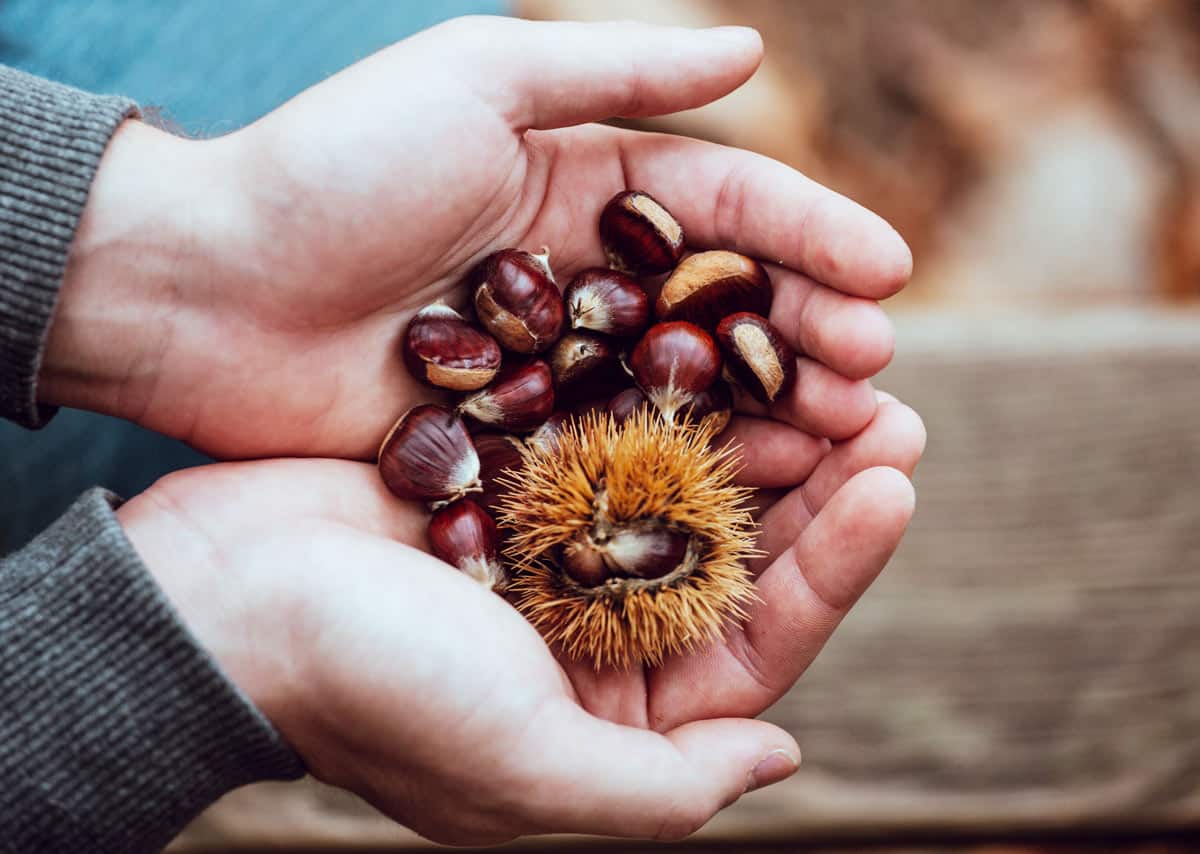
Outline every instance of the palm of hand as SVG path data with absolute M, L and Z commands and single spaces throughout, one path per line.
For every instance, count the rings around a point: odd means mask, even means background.
M 255 648 L 305 650 L 282 662 L 246 659 L 244 644 L 221 644 L 222 626 L 194 627 L 239 684 L 277 686 L 255 698 L 321 777 L 358 791 L 413 828 L 441 841 L 481 842 L 546 830 L 680 836 L 742 793 L 754 764 L 772 748 L 796 753 L 790 735 L 753 719 L 792 684 L 894 549 L 913 509 L 909 474 L 923 450 L 924 432 L 911 409 L 877 397 L 867 380 L 891 358 L 891 329 L 875 302 L 902 287 L 912 263 L 902 243 L 880 220 L 777 163 L 709 144 L 576 123 L 613 115 L 646 115 L 699 105 L 735 87 L 754 69 L 759 50 L 743 37 L 697 47 L 694 33 L 557 26 L 558 87 L 503 65 L 550 48 L 540 35 L 485 61 L 497 25 L 510 40 L 532 25 L 509 22 L 450 31 L 482 57 L 473 79 L 427 72 L 444 60 L 447 34 L 433 32 L 358 64 L 242 133 L 211 143 L 248 191 L 241 233 L 226 236 L 222 272 L 226 296 L 184 295 L 224 313 L 201 327 L 216 330 L 226 358 L 193 389 L 163 389 L 174 410 L 166 430 L 216 454 L 369 456 L 394 417 L 428 393 L 407 376 L 395 350 L 409 315 L 435 298 L 463 304 L 459 280 L 476 259 L 501 246 L 551 247 L 560 280 L 602 260 L 594 221 L 603 202 L 624 187 L 647 189 L 673 211 L 696 247 L 723 246 L 768 260 L 775 291 L 772 319 L 800 353 L 797 389 L 767 411 L 751 408 L 735 417 L 727 436 L 744 446 L 742 482 L 762 489 L 760 545 L 768 555 L 754 566 L 762 604 L 724 641 L 651 670 L 603 671 L 556 659 L 514 610 L 408 544 L 423 544 L 423 514 L 385 494 L 372 467 L 352 463 L 288 461 L 239 465 L 176 476 L 121 510 L 140 551 L 155 551 L 135 519 L 163 502 L 220 555 L 246 588 L 229 607 L 248 615 L 285 609 L 278 640 Z M 163 586 L 182 607 L 212 591 L 169 576 Z M 660 53 L 665 59 L 642 78 L 628 69 Z M 161 565 L 180 563 L 167 541 Z M 311 536 L 297 546 L 294 532 L 302 522 Z M 395 81 L 422 81 L 397 96 Z

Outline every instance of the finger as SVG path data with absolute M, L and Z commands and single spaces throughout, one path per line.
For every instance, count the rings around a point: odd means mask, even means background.
M 873 388 L 868 380 L 850 380 L 821 363 L 806 357 L 797 359 L 797 376 L 793 387 L 779 398 L 770 408 L 771 416 L 809 434 L 836 440 L 847 439 L 862 430 L 874 417 L 877 406 Z
M 819 284 L 809 277 L 775 265 L 768 265 L 774 291 L 770 319 L 792 347 L 850 379 L 868 378 L 882 370 L 893 357 L 895 340 L 892 323 L 876 301 L 844 294 Z
M 842 292 L 871 299 L 883 299 L 898 292 L 912 275 L 912 254 L 899 234 L 877 215 L 781 163 L 753 153 L 701 141 L 672 136 L 621 131 L 619 136 L 628 187 L 647 191 L 665 205 L 682 224 L 690 246 L 731 249 L 796 270 Z
M 843 617 L 881 571 L 899 543 L 913 512 L 914 494 L 908 478 L 893 468 L 872 468 L 847 482 L 758 580 L 759 601 L 752 607 L 746 626 L 703 655 L 675 659 L 653 676 L 651 718 L 656 726 L 672 727 L 683 721 L 719 716 L 757 715 L 784 694 L 809 665 Z
M 460 18 L 440 28 L 458 54 L 471 57 L 460 69 L 472 87 L 517 130 L 557 128 L 616 117 L 654 116 L 701 106 L 737 88 L 754 73 L 762 59 L 762 42 L 757 32 L 743 26 L 694 29 L 629 22 L 538 22 L 507 18 Z
M 876 415 L 866 429 L 849 440 L 834 446 L 803 485 L 808 505 L 818 511 L 843 484 L 860 471 L 876 466 L 889 466 L 911 476 L 924 451 L 927 435 L 922 419 L 913 409 L 899 402 L 886 402 L 879 405 Z
M 742 416 L 735 416 L 726 430 L 712 443 L 719 448 L 731 442 L 737 446 L 742 465 L 735 479 L 739 485 L 767 488 L 792 486 L 805 481 L 829 449 L 828 441 L 779 422 L 768 419 Z
M 868 427 L 851 439 L 833 446 L 829 453 L 821 460 L 805 483 L 780 500 L 761 517 L 762 525 L 758 545 L 766 557 L 752 563 L 752 569 L 758 570 L 764 567 L 792 543 L 812 518 L 841 486 L 858 473 L 872 467 L 887 466 L 911 476 L 923 452 L 926 441 L 926 432 L 922 420 L 914 410 L 899 402 L 882 402 Z
M 538 805 L 536 821 L 548 831 L 678 840 L 697 830 L 719 810 L 736 800 L 749 788 L 762 787 L 790 775 L 799 766 L 799 750 L 791 736 L 774 725 L 755 720 L 708 720 L 685 725 L 663 735 L 644 729 L 623 726 L 596 718 L 573 704 L 562 703 L 553 714 L 544 714 L 536 735 L 538 768 L 530 773 L 531 802 Z

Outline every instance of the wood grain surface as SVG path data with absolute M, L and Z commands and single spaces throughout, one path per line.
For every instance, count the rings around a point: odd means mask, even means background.
M 929 839 L 930 834 L 1107 833 L 1200 828 L 1200 316 L 1122 313 L 1060 317 L 931 315 L 898 319 L 898 357 L 877 384 L 915 406 L 926 419 L 930 438 L 926 458 L 917 474 L 918 510 L 910 533 L 890 566 L 793 691 L 764 716 L 797 734 L 805 764 L 792 781 L 748 796 L 714 820 L 698 837 L 707 844 L 799 840 Z M 348 795 L 307 782 L 252 786 L 227 796 L 176 842 L 180 849 L 272 844 L 408 846 L 422 843 Z M 533 845 L 561 851 L 565 840 L 548 839 Z

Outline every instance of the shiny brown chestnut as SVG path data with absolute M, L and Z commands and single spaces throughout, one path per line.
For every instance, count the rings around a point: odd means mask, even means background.
M 431 549 L 434 555 L 490 589 L 499 590 L 504 588 L 505 575 L 499 556 L 499 532 L 496 524 L 490 515 L 474 501 L 464 498 L 434 511 L 428 526 L 428 536 Z
M 551 370 L 545 361 L 534 359 L 526 363 L 504 368 L 491 385 L 466 397 L 458 406 L 458 411 L 480 423 L 505 431 L 518 433 L 530 431 L 547 419 L 553 411 L 555 398 Z
M 517 353 L 533 353 L 543 351 L 556 341 L 561 333 L 564 315 L 561 296 L 551 273 L 548 250 L 539 255 L 516 249 L 505 249 L 488 256 L 472 270 L 467 279 L 479 322 L 504 348 Z
M 618 426 L 630 417 L 639 409 L 650 405 L 646 396 L 638 387 L 624 389 L 607 402 L 606 409 L 612 416 Z
M 403 358 L 410 373 L 426 385 L 456 391 L 468 391 L 482 388 L 495 377 L 501 366 L 501 348 L 493 337 L 469 324 L 458 312 L 446 304 L 438 302 L 425 307 L 415 314 L 407 328 L 402 347 Z
M 720 354 L 711 336 L 695 325 L 684 321 L 675 321 L 653 325 L 634 348 L 629 363 L 634 380 L 655 407 L 668 419 L 672 419 L 680 408 L 691 402 L 694 396 L 708 389 L 718 378 L 721 367 Z
M 521 448 L 524 442 L 518 437 L 502 433 L 481 433 L 474 436 L 473 440 L 480 463 L 480 476 L 482 491 L 477 498 L 478 503 L 490 512 L 495 512 L 499 502 L 507 490 L 499 481 L 500 475 L 507 471 L 512 472 L 519 470 L 522 465 Z
M 771 283 L 765 269 L 756 260 L 734 252 L 720 250 L 697 253 L 683 260 L 663 285 L 655 305 L 656 315 L 661 320 L 687 320 L 712 333 L 722 319 L 732 313 L 746 311 L 768 315 L 772 299 Z
M 571 419 L 571 414 L 564 412 L 555 412 L 533 431 L 525 440 L 525 444 L 540 450 L 554 452 L 558 450 L 560 440 Z
M 569 406 L 581 401 L 606 398 L 629 381 L 620 362 L 620 351 L 611 339 L 595 333 L 584 331 L 572 331 L 561 337 L 547 356 L 554 382 L 556 399 L 561 405 Z
M 731 420 L 733 404 L 732 393 L 728 384 L 724 380 L 718 379 L 707 389 L 695 395 L 689 403 L 680 409 L 677 417 L 685 423 L 698 424 L 708 417 L 714 425 L 718 433 L 724 430 Z
M 652 522 L 602 530 L 581 531 L 561 548 L 559 563 L 570 577 L 583 586 L 594 587 L 611 577 L 626 578 L 657 579 L 667 575 L 680 567 L 686 560 L 690 535 Z
M 439 406 L 427 404 L 412 408 L 397 421 L 382 443 L 378 457 L 378 469 L 387 488 L 400 498 L 429 501 L 448 501 L 460 498 L 466 493 L 480 490 L 479 460 L 469 434 L 461 419 Z
M 730 315 L 721 321 L 717 329 L 717 338 L 725 358 L 726 367 L 738 385 L 761 403 L 770 404 L 789 391 L 796 379 L 796 353 L 766 318 L 752 312 L 741 312 Z
M 590 268 L 582 271 L 573 278 L 563 293 L 569 325 L 574 329 L 583 329 L 618 337 L 633 337 L 641 334 L 649 324 L 651 313 L 649 298 L 639 283 L 625 274 L 607 268 Z
M 609 264 L 617 270 L 635 275 L 653 275 L 670 271 L 680 259 L 684 246 L 684 234 L 681 226 L 662 204 L 646 193 L 639 191 L 626 191 L 618 194 L 609 201 L 602 211 L 599 222 L 599 230 L 604 251 Z

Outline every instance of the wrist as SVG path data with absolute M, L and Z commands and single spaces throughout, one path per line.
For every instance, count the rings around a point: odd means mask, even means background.
M 168 351 L 176 345 L 182 295 L 210 275 L 213 242 L 205 227 L 215 176 L 200 143 L 179 138 L 131 119 L 118 127 L 101 160 L 71 248 L 39 375 L 38 396 L 41 403 L 79 407 L 138 421 L 152 404 Z
M 298 609 L 286 584 L 281 585 L 275 572 L 244 556 L 241 541 L 245 532 L 235 529 L 223 535 L 218 529 L 227 523 L 234 528 L 233 519 L 223 519 L 220 510 L 211 519 L 191 513 L 188 484 L 195 482 L 194 471 L 170 476 L 119 507 L 114 513 L 126 536 L 148 572 L 193 638 L 214 660 L 228 680 L 286 737 L 300 708 L 300 660 L 292 643 Z

